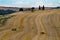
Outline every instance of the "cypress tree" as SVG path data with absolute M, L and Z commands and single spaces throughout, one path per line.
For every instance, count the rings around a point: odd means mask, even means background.
M 40 4 L 39 6 L 39 10 L 41 10 Z
M 45 8 L 43 4 L 42 10 L 45 10 Z

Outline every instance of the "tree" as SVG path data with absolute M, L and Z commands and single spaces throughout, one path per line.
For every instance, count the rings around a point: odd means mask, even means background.
M 45 8 L 43 4 L 42 10 L 45 10 Z
M 19 11 L 23 11 L 23 8 L 20 8 Z
M 39 4 L 39 6 L 39 11 L 41 8 Z
M 57 6 L 57 8 L 60 8 L 60 6 Z
M 31 9 L 33 13 L 35 8 L 33 6 Z

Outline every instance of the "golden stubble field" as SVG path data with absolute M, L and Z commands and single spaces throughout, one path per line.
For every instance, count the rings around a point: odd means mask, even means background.
M 60 9 L 54 9 L 52 10 L 47 10 L 41 11 L 43 10 L 33 12 L 33 13 L 29 11 L 23 12 L 17 12 L 13 14 L 2 16 L 0 16 L 0 40 L 60 40 Z

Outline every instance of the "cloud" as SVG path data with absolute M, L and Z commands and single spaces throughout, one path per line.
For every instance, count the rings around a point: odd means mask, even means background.
M 16 2 L 11 4 L 0 4 L 0 6 L 4 6 L 11 7 L 31 7 L 35 4 L 31 5 L 33 4 L 29 2 L 25 2 L 19 1 L 20 2 Z
M 15 1 L 10 4 L 0 4 L 0 6 L 4 6 L 11 7 L 38 7 L 39 5 L 42 6 L 44 5 L 49 7 L 53 6 L 52 7 L 60 5 L 60 0 L 58 4 L 56 3 L 57 4 L 51 3 L 46 3 L 41 0 L 41 1 L 32 2 L 26 1 L 22 1 L 18 0 L 16 1 Z
M 13 4 L 12 5 L 20 7 L 27 7 L 31 6 L 31 3 L 29 2 L 24 2 L 20 1 L 22 2 L 17 2 Z
M 14 5 L 16 7 L 38 7 L 40 4 L 41 6 L 44 5 L 43 2 L 32 2 L 34 3 L 30 2 L 26 2 L 20 1 L 21 2 L 16 2 L 13 4 L 11 5 Z
M 50 3 L 45 6 L 52 7 L 56 7 L 60 5 L 60 4 L 56 4 Z

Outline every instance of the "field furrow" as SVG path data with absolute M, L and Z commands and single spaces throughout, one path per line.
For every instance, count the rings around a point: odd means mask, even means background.
M 14 15 L 15 15 L 15 16 L 9 19 L 6 24 L 1 27 L 0 28 L 0 40 L 60 40 L 60 13 L 57 12 L 60 11 L 60 10 L 56 11 L 58 10 L 52 10 L 48 11 L 50 10 L 46 11 L 47 10 L 44 11 L 40 10 L 42 11 L 38 11 L 31 13 L 33 12 L 18 12 L 14 14 L 9 15 L 9 16 Z

